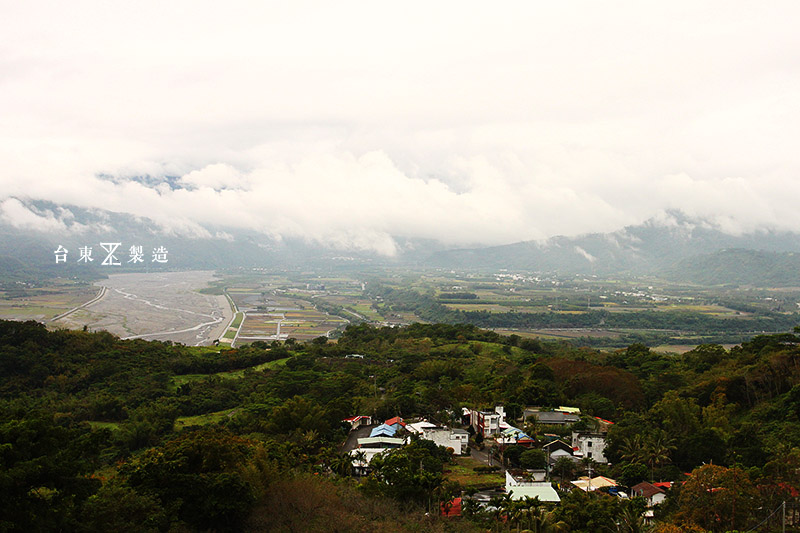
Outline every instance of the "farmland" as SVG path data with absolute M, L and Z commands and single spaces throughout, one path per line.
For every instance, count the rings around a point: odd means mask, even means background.
M 281 289 L 269 284 L 228 287 L 226 293 L 234 303 L 242 318 L 238 328 L 235 323 L 230 327 L 237 329 L 231 344 L 243 344 L 255 341 L 266 341 L 285 340 L 291 337 L 300 341 L 328 335 L 348 324 L 348 320 L 317 310 L 313 302 L 287 294 L 286 289 Z
M 401 325 L 416 322 L 470 323 L 508 335 L 568 341 L 588 346 L 619 347 L 640 341 L 667 350 L 681 351 L 704 342 L 731 344 L 756 333 L 785 331 L 797 324 L 799 290 L 726 286 L 709 288 L 640 278 L 606 279 L 591 277 L 563 277 L 524 272 L 469 272 L 384 268 L 314 271 L 302 272 L 258 268 L 217 273 L 203 272 L 116 275 L 92 285 L 59 281 L 0 301 L 0 314 L 9 318 L 51 320 L 50 327 L 105 329 L 124 338 L 149 338 L 195 345 L 215 342 L 236 347 L 258 341 L 308 340 L 322 336 L 335 339 L 348 324 L 365 322 L 380 325 Z
M 101 288 L 84 283 L 77 283 L 66 280 L 59 280 L 45 287 L 27 288 L 19 294 L 13 294 L 0 292 L 0 319 L 26 320 L 49 321 L 55 317 L 87 302 L 99 294 Z

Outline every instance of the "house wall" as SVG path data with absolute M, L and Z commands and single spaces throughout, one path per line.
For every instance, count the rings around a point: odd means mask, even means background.
M 485 437 L 500 433 L 500 424 L 504 418 L 503 414 L 496 412 L 485 412 L 474 410 L 472 412 L 472 423 L 473 427 L 476 432 L 482 432 Z
M 564 456 L 568 457 L 572 457 L 572 454 L 569 453 L 561 449 L 557 449 L 549 454 L 551 459 L 556 459 Z
M 436 428 L 434 429 L 427 429 L 423 430 L 422 438 L 433 441 L 436 444 L 441 446 L 453 448 L 455 455 L 462 455 L 466 449 L 468 435 L 453 434 L 450 429 L 440 428 Z
M 590 458 L 599 463 L 607 463 L 608 461 L 604 454 L 606 443 L 604 434 L 596 433 L 580 433 L 574 432 L 572 435 L 572 446 L 577 447 L 584 457 Z

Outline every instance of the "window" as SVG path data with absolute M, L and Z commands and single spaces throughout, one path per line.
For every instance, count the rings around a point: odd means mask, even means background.
M 587 447 L 588 446 L 590 449 L 592 446 L 592 441 L 588 441 Z

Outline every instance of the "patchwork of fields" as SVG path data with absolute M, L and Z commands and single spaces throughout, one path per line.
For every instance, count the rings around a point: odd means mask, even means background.
M 192 345 L 221 343 L 239 346 L 258 341 L 308 340 L 322 336 L 335 337 L 347 324 L 364 322 L 386 326 L 403 325 L 415 322 L 467 322 L 508 335 L 568 340 L 591 346 L 620 347 L 637 341 L 657 345 L 692 346 L 703 342 L 732 343 L 761 332 L 785 331 L 800 305 L 800 290 L 739 287 L 698 287 L 650 280 L 547 277 L 528 273 L 431 271 L 417 272 L 389 268 L 361 273 L 356 271 L 319 273 L 258 269 L 222 274 L 207 272 L 179 272 L 114 275 L 92 286 L 57 279 L 49 286 L 0 295 L 0 318 L 48 320 L 52 327 L 104 329 L 122 337 L 167 340 Z
M 226 291 L 238 309 L 243 315 L 243 319 L 232 340 L 232 344 L 237 345 L 257 341 L 267 341 L 284 340 L 291 338 L 301 341 L 329 335 L 338 328 L 348 325 L 348 320 L 317 310 L 313 304 L 305 300 L 286 295 L 284 291 L 263 285 L 259 287 L 230 287 Z

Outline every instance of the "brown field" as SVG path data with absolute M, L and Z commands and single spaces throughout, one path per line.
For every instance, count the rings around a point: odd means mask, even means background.
M 685 345 L 663 345 L 651 348 L 653 351 L 660 352 L 672 353 L 681 354 L 692 350 L 698 346 L 697 344 L 691 345 L 687 344 Z M 738 345 L 734 344 L 723 344 L 722 346 L 727 350 Z
M 26 290 L 27 296 L 14 298 L 0 298 L 0 318 L 11 320 L 28 320 L 47 321 L 69 310 L 84 304 L 98 295 L 100 288 L 93 286 L 68 284 L 54 287 L 30 289 Z
M 267 310 L 248 311 L 239 331 L 236 340 L 237 345 L 258 340 L 284 340 L 291 337 L 301 341 L 327 335 L 332 331 L 347 324 L 347 320 L 325 314 L 314 309 L 310 303 L 302 300 L 279 296 L 273 296 L 261 297 L 259 292 L 259 306 Z M 245 297 L 242 301 L 253 302 L 252 293 L 249 299 Z

